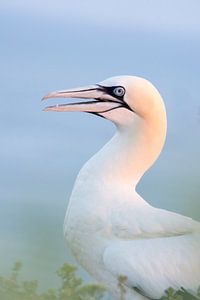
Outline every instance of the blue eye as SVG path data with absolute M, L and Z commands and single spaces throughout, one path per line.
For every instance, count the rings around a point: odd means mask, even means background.
M 113 94 L 118 97 L 120 97 L 124 96 L 125 92 L 125 89 L 124 88 L 120 86 L 121 87 L 115 87 L 113 90 Z

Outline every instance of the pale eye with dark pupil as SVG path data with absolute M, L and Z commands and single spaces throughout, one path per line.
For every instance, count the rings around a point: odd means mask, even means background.
M 113 93 L 117 96 L 120 97 L 124 96 L 125 92 L 125 90 L 121 87 L 117 87 L 113 89 Z

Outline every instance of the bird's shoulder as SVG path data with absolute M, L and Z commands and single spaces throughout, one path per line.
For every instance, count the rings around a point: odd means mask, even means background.
M 124 205 L 113 210 L 111 216 L 111 221 L 112 231 L 114 235 L 120 238 L 129 239 L 146 238 L 150 238 L 166 236 L 172 236 L 188 234 L 196 232 L 200 232 L 200 223 L 196 221 L 189 217 L 176 213 L 167 210 L 156 208 L 146 204 L 138 205 Z

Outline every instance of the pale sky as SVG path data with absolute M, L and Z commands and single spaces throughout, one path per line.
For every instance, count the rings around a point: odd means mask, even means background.
M 168 32 L 174 34 L 178 33 L 187 34 L 194 34 L 200 32 L 200 20 L 199 16 L 200 8 L 200 4 L 198 0 L 161 0 L 140 0 L 136 1 L 132 0 L 117 1 L 113 0 L 103 0 L 99 1 L 89 0 L 77 0 L 73 1 L 65 0 L 56 1 L 48 0 L 38 1 L 15 0 L 11 1 L 4 1 L 0 6 L 7 11 L 13 11 L 22 15 L 30 16 L 35 16 L 40 18 L 51 19 L 54 21 L 65 21 L 82 22 L 91 24 L 92 23 L 102 27 L 106 30 L 112 28 L 119 29 L 123 28 L 128 30 L 133 29 L 138 27 L 145 30 L 151 30 Z

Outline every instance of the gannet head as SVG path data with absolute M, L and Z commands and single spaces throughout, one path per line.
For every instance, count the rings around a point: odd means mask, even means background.
M 46 111 L 56 111 L 60 112 L 69 111 L 81 111 L 94 114 L 103 117 L 112 121 L 118 126 L 125 126 L 130 125 L 136 115 L 143 119 L 147 119 L 153 115 L 160 113 L 164 106 L 161 96 L 154 86 L 148 81 L 142 78 L 133 76 L 115 76 L 107 79 L 97 84 L 83 87 L 53 92 L 43 97 L 43 101 L 50 98 L 73 98 L 92 99 L 73 103 L 50 106 L 43 109 Z

